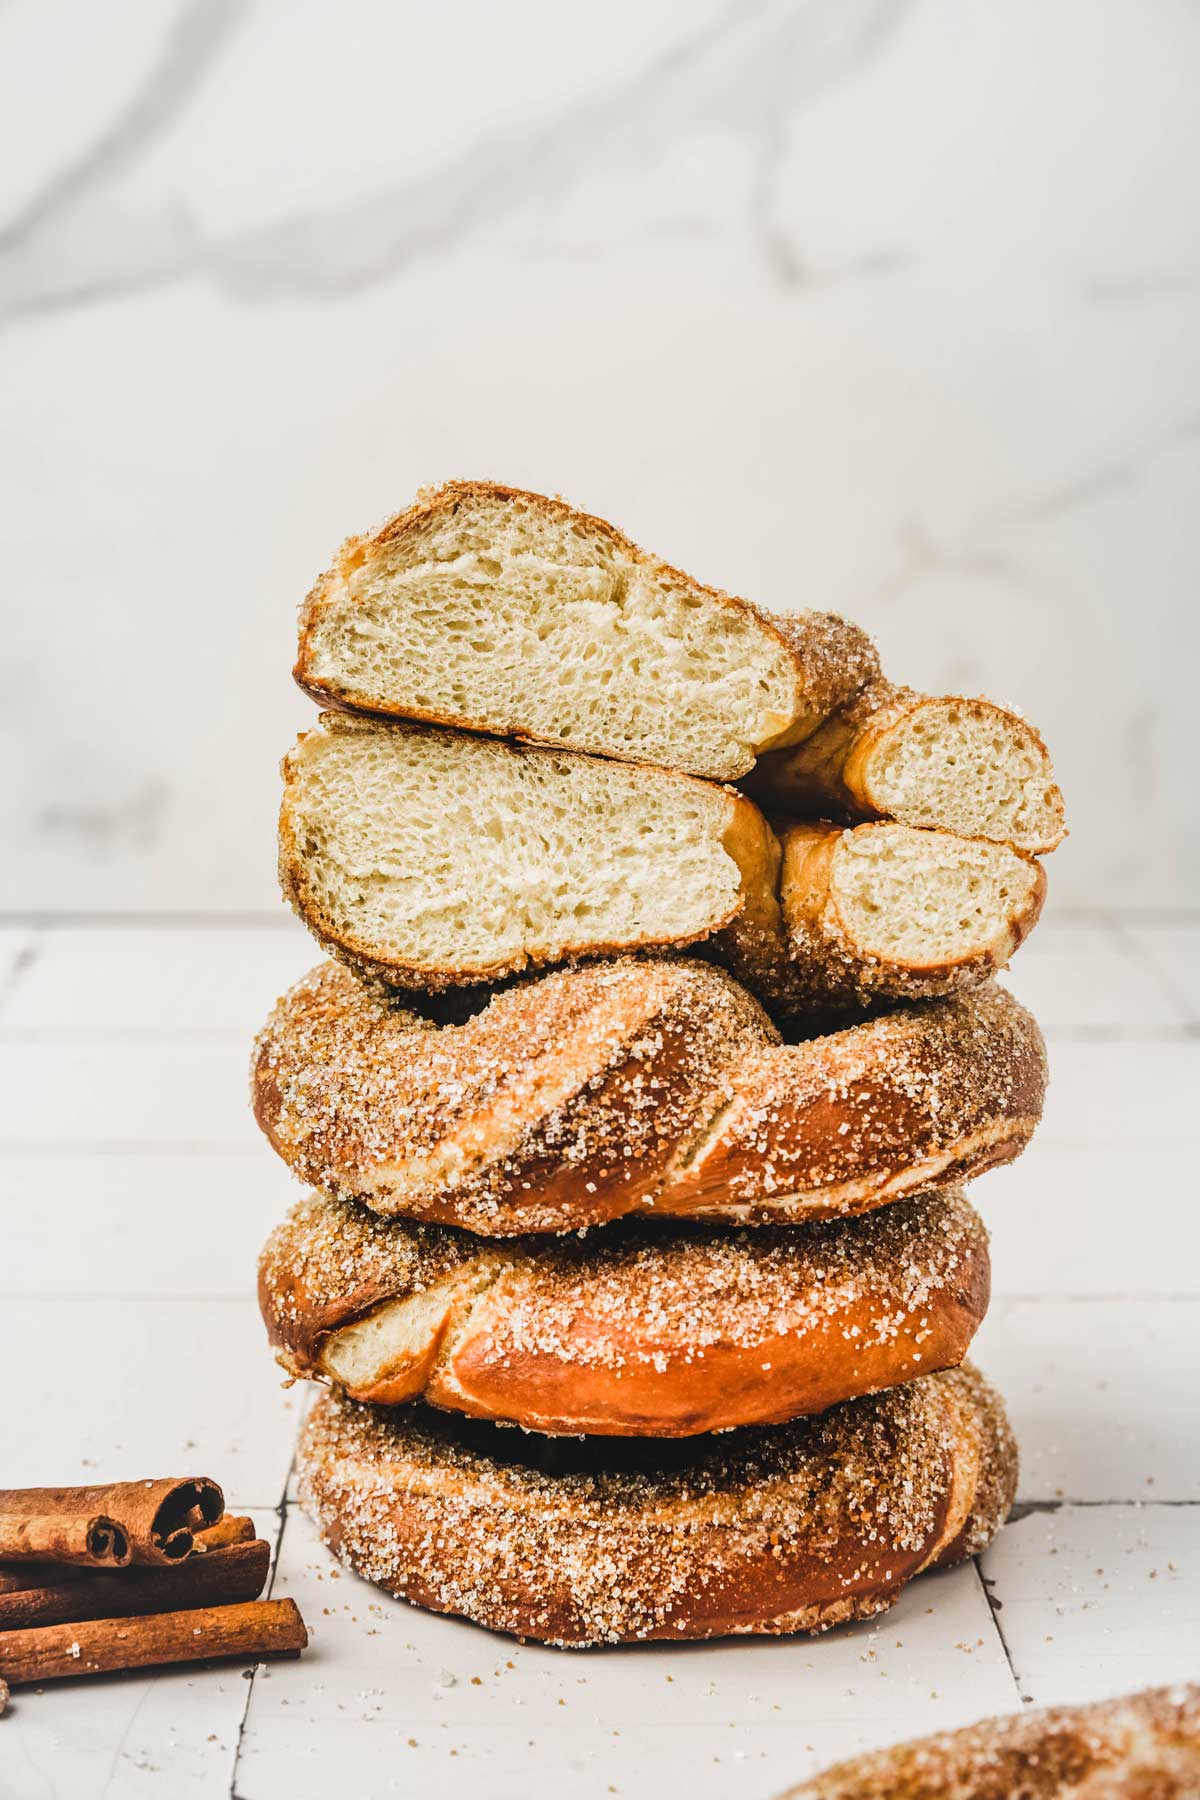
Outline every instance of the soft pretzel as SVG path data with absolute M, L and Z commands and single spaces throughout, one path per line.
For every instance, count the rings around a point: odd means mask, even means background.
M 1200 1685 L 1183 1683 L 1083 1705 L 1065 1706 L 985 1720 L 955 1732 L 933 1736 L 855 1758 L 789 1790 L 780 1800 L 1196 1800 L 1200 1793 Z
M 737 791 L 675 772 L 553 750 L 518 747 L 463 733 L 347 715 L 325 714 L 286 757 L 279 827 L 280 877 L 285 896 L 324 947 L 365 974 L 398 986 L 431 991 L 486 982 L 570 958 L 687 945 L 725 929 L 735 946 L 743 918 L 778 929 L 778 843 L 757 807 Z
M 989 1542 L 1010 1508 L 1016 1484 L 1016 1450 L 1000 1401 L 975 1370 L 965 1367 L 852 1401 L 812 1418 L 720 1437 L 644 1444 L 628 1439 L 551 1440 L 415 1409 L 378 1409 L 323 1396 L 309 1414 L 298 1452 L 301 1498 L 337 1555 L 357 1572 L 422 1607 L 466 1616 L 487 1627 L 560 1645 L 813 1631 L 872 1615 L 892 1604 L 910 1576 L 973 1555 Z
M 876 678 L 795 747 L 769 753 L 754 770 L 747 787 L 768 807 L 803 816 L 835 815 L 851 819 L 892 819 L 915 827 L 934 828 L 1004 844 L 1034 855 L 1055 849 L 1065 834 L 1063 797 L 1054 780 L 1047 748 L 1035 730 L 1017 714 L 981 698 L 930 696 Z
M 322 703 L 453 726 L 660 765 L 722 780 L 743 774 L 767 745 L 796 742 L 879 671 L 874 649 L 860 629 L 830 614 L 806 613 L 782 620 L 694 580 L 639 549 L 610 525 L 554 499 L 486 482 L 457 481 L 424 494 L 373 536 L 349 539 L 308 597 L 301 615 L 296 681 Z
M 268 1240 L 259 1264 L 259 1300 L 278 1359 L 292 1375 L 325 1377 L 353 1398 L 394 1405 L 418 1397 L 441 1407 L 546 1433 L 672 1437 L 787 1420 L 960 1362 L 987 1307 L 989 1281 L 986 1231 L 960 1192 L 897 1203 L 856 1220 L 755 1230 L 695 1227 L 664 1233 L 637 1221 L 579 1238 L 517 1239 L 498 1247 L 449 1228 L 382 1220 L 357 1205 L 314 1194 L 301 1201 Z
M 279 865 L 285 892 L 321 944 L 362 973 L 395 986 L 433 991 L 480 984 L 568 959 L 700 945 L 782 1015 L 859 1011 L 878 998 L 934 997 L 978 981 L 1006 962 L 1036 921 L 1046 887 L 1039 863 L 1003 845 L 880 822 L 848 830 L 824 823 L 781 826 L 784 845 L 754 804 L 736 791 L 669 771 L 549 750 L 520 749 L 456 732 L 326 714 L 285 759 Z
M 990 984 L 944 1001 L 907 1009 L 807 1042 L 785 1045 L 759 1006 L 724 973 L 700 962 L 619 960 L 567 969 L 502 990 L 463 1024 L 440 1027 L 367 989 L 338 964 L 322 964 L 280 1001 L 256 1044 L 252 1081 L 256 1118 L 279 1153 L 304 1182 L 375 1208 L 494 1236 L 575 1230 L 637 1211 L 755 1223 L 831 1217 L 865 1211 L 904 1195 L 953 1183 L 1019 1155 L 1040 1117 L 1045 1081 L 1044 1047 L 1034 1020 L 1006 992 Z
M 819 821 L 779 827 L 782 861 L 780 882 L 782 947 L 769 920 L 757 937 L 744 918 L 737 933 L 719 939 L 728 965 L 780 1016 L 861 1011 L 881 999 L 936 998 L 976 984 L 1005 965 L 1039 918 L 1047 883 L 1040 863 L 1005 846 L 891 823 L 864 824 L 850 830 Z

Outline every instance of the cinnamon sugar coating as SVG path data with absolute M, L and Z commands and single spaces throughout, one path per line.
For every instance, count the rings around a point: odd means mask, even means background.
M 1045 1046 L 1036 1023 L 1005 989 L 989 982 L 970 993 L 920 1005 L 901 1007 L 869 1022 L 744 1060 L 727 1106 L 678 1174 L 679 1209 L 701 1211 L 704 1189 L 744 1208 L 744 1218 L 831 1216 L 877 1204 L 897 1192 L 943 1185 L 1012 1159 L 1029 1139 L 1041 1115 L 1046 1083 Z
M 1181 1684 L 1081 1706 L 1066 1706 L 986 1720 L 955 1732 L 929 1737 L 844 1762 L 792 1790 L 780 1800 L 1194 1800 L 1200 1792 L 1200 1685 Z
M 769 615 L 772 627 L 788 646 L 804 671 L 813 697 L 819 696 L 819 703 L 812 706 L 805 736 L 809 735 L 818 710 L 830 714 L 832 697 L 838 694 L 853 696 L 880 676 L 880 663 L 875 645 L 863 630 L 835 613 L 811 612 Z
M 338 1555 L 360 1574 L 426 1608 L 465 1615 L 488 1627 L 563 1645 L 819 1630 L 885 1609 L 915 1572 L 964 1553 L 964 1522 L 974 1516 L 973 1542 L 996 1532 L 1015 1489 L 1015 1460 L 1008 1463 L 984 1516 L 977 1491 L 980 1466 L 1011 1452 L 992 1437 L 1000 1405 L 976 1371 L 965 1366 L 786 1425 L 671 1443 L 624 1440 L 553 1441 L 412 1409 L 401 1414 L 325 1396 L 310 1413 L 299 1449 L 301 1499 Z
M 683 1225 L 669 1232 L 635 1220 L 585 1238 L 522 1238 L 495 1247 L 448 1228 L 381 1220 L 356 1204 L 314 1195 L 300 1202 L 269 1238 L 260 1263 L 260 1305 L 284 1366 L 296 1374 L 324 1374 L 357 1398 L 400 1401 L 419 1393 L 435 1404 L 544 1431 L 676 1435 L 780 1421 L 959 1362 L 986 1308 L 989 1288 L 986 1231 L 963 1195 L 953 1191 L 898 1203 L 860 1218 L 796 1228 L 735 1229 Z M 337 1353 L 349 1325 L 373 1317 L 381 1326 L 374 1357 L 350 1379 Z
M 502 989 L 466 1023 L 440 1028 L 368 988 L 338 964 L 321 965 L 282 1000 L 258 1040 L 253 1076 L 256 1113 L 275 1146 L 302 1179 L 339 1195 L 362 1198 L 378 1210 L 443 1220 L 486 1234 L 570 1228 L 630 1211 L 642 1201 L 679 1143 L 687 1141 L 707 1118 L 709 1097 L 739 1056 L 776 1036 L 764 1012 L 733 980 L 703 964 L 625 959 L 570 968 Z
M 622 958 L 562 970 L 503 989 L 462 1024 L 437 1026 L 333 964 L 323 964 L 281 1000 L 256 1043 L 253 1084 L 256 1117 L 298 1177 L 340 1197 L 361 1199 L 377 1210 L 457 1225 L 488 1237 L 576 1229 L 642 1209 L 756 1222 L 857 1212 L 908 1192 L 947 1185 L 1020 1153 L 1040 1113 L 1045 1076 L 1043 1043 L 1031 1018 L 1009 995 L 991 985 L 952 1000 L 906 1009 L 845 1031 L 786 1047 L 759 1005 L 724 973 L 699 962 Z

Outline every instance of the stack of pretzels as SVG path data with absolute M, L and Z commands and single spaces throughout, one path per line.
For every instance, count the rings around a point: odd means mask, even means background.
M 998 1397 L 964 1358 L 989 1301 L 987 1235 L 961 1184 L 1020 1153 L 1038 1123 L 1045 1086 L 1044 1046 L 1033 1018 L 991 979 L 1035 922 L 1046 886 L 1040 859 L 1063 836 L 1062 803 L 1037 733 L 990 701 L 929 697 L 887 684 L 864 634 L 831 614 L 772 616 L 693 581 L 561 501 L 487 484 L 453 483 L 343 550 L 302 610 L 298 681 L 330 709 L 287 757 L 280 837 L 283 889 L 330 956 L 279 1002 L 255 1045 L 252 1103 L 267 1139 L 310 1191 L 271 1236 L 260 1259 L 260 1303 L 276 1356 L 289 1375 L 324 1383 L 300 1442 L 301 1498 L 343 1561 L 413 1603 L 558 1645 L 818 1630 L 886 1608 L 912 1575 L 977 1553 L 1007 1515 L 1016 1487 L 1016 1449 Z

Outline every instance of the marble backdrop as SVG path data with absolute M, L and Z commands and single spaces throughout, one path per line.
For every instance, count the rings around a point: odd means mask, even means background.
M 474 473 L 564 492 L 699 576 L 778 608 L 807 604 L 846 610 L 876 632 L 891 672 L 918 685 L 990 692 L 1027 710 L 1055 751 L 1074 831 L 1050 870 L 1057 905 L 1180 908 L 1196 898 L 1194 695 L 1200 553 L 1200 9 L 1190 0 L 704 0 L 456 0 L 440 5 L 361 0 L 9 0 L 0 13 L 0 460 L 4 630 L 2 905 L 11 909 L 271 909 L 277 760 L 311 709 L 289 684 L 295 606 L 342 536 L 375 522 L 429 480 Z

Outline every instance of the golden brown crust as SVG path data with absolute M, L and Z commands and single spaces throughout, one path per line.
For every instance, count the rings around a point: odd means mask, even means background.
M 779 848 L 772 831 L 753 803 L 734 789 L 720 787 L 671 770 L 644 766 L 644 778 L 664 789 L 700 791 L 721 808 L 721 844 L 739 871 L 739 891 L 733 904 L 698 930 L 679 929 L 666 937 L 644 933 L 614 942 L 589 937 L 557 946 L 553 958 L 530 949 L 495 957 L 489 962 L 431 964 L 410 959 L 372 939 L 349 932 L 329 915 L 312 878 L 312 853 L 304 847 L 305 826 L 298 802 L 301 762 L 306 746 L 321 734 L 346 736 L 387 732 L 415 737 L 454 737 L 426 726 L 363 718 L 353 714 L 323 713 L 315 730 L 302 734 L 281 765 L 284 787 L 279 818 L 279 881 L 285 898 L 322 947 L 365 978 L 408 989 L 432 992 L 499 981 L 530 968 L 568 960 L 686 947 L 727 927 L 736 938 L 739 919 L 779 913 L 775 893 L 779 864 Z M 503 755 L 552 758 L 565 765 L 592 761 L 573 752 L 504 746 Z M 494 754 L 498 746 L 488 745 L 487 754 Z
M 779 1800 L 1017 1800 L 1170 1800 L 1194 1800 L 1200 1793 L 1200 1685 L 1183 1683 L 1085 1705 L 1064 1706 L 981 1721 L 964 1729 L 903 1744 L 844 1762 L 791 1790 Z
M 893 727 L 908 718 L 916 706 L 929 698 L 910 688 L 893 684 L 881 675 L 865 683 L 846 703 L 836 709 L 803 743 L 766 756 L 747 777 L 746 787 L 765 807 L 802 818 L 825 817 L 854 821 L 891 816 L 879 810 L 874 796 L 861 779 L 866 760 Z
M 825 822 L 777 824 L 780 847 L 780 928 L 761 927 L 756 935 L 727 926 L 716 941 L 721 958 L 779 1017 L 795 1017 L 823 1010 L 831 1014 L 860 1012 L 881 1000 L 915 1000 L 939 998 L 976 985 L 1006 966 L 1039 919 L 1047 890 L 1045 871 L 1031 858 L 1009 848 L 987 849 L 949 834 L 918 834 L 906 827 L 870 823 L 848 829 Z M 913 961 L 876 954 L 860 940 L 839 903 L 836 862 L 858 839 L 874 833 L 938 838 L 966 854 L 1009 857 L 1033 873 L 1027 893 L 1013 901 L 986 945 L 970 954 Z
M 548 1440 L 412 1409 L 396 1412 L 323 1397 L 310 1412 L 298 1453 L 302 1499 L 335 1552 L 360 1574 L 424 1607 L 468 1616 L 483 1626 L 561 1645 L 816 1631 L 887 1608 L 911 1577 L 938 1560 L 973 1507 L 982 1440 L 1000 1404 L 977 1372 L 966 1365 L 781 1426 L 670 1443 L 620 1439 Z M 989 1535 L 999 1528 L 1015 1487 L 1016 1467 L 1008 1469 L 1003 1507 L 989 1522 Z
M 280 1155 L 303 1181 L 382 1212 L 456 1225 L 486 1236 L 575 1230 L 641 1210 L 758 1223 L 861 1212 L 909 1193 L 953 1183 L 1019 1154 L 1039 1118 L 1045 1082 L 1044 1046 L 1032 1018 L 1005 991 L 988 986 L 961 997 L 899 1012 L 808 1042 L 786 1046 L 757 1004 L 723 972 L 697 962 L 618 960 L 559 971 L 503 990 L 464 1024 L 440 1028 L 367 989 L 336 964 L 323 964 L 281 1000 L 256 1043 L 252 1082 L 256 1118 Z
M 894 1012 L 818 1038 L 761 1052 L 742 1063 L 711 1126 L 677 1165 L 656 1211 L 740 1218 L 744 1222 L 827 1218 L 859 1213 L 906 1194 L 954 1184 L 1015 1158 L 1028 1142 L 1041 1115 L 1046 1083 L 1045 1047 L 1035 1020 L 1005 989 L 989 983 L 968 993 Z
M 376 533 L 346 539 L 331 568 L 317 580 L 301 608 L 295 680 L 317 703 L 380 716 L 398 716 L 571 749 L 562 738 L 531 734 L 512 722 L 465 711 L 437 712 L 396 704 L 393 696 L 349 690 L 337 681 L 316 673 L 315 640 L 323 613 L 357 569 L 379 553 L 451 515 L 458 506 L 482 501 L 517 502 L 601 537 L 615 554 L 645 567 L 661 579 L 686 586 L 698 596 L 750 619 L 786 650 L 795 668 L 793 715 L 785 727 L 755 748 L 759 751 L 799 742 L 879 672 L 875 648 L 860 628 L 834 614 L 813 612 L 777 617 L 747 601 L 700 582 L 640 548 L 606 520 L 575 509 L 563 500 L 489 481 L 454 480 L 434 489 L 422 490 L 414 504 L 389 519 Z M 734 779 L 752 767 L 754 754 L 722 767 L 684 770 L 716 779 Z M 631 761 L 618 747 L 591 745 L 592 751 Z
M 676 1149 L 689 1144 L 711 1115 L 711 1096 L 742 1055 L 776 1040 L 767 1016 L 729 977 L 702 964 L 622 960 L 563 970 L 504 989 L 466 1023 L 439 1029 L 365 988 L 337 964 L 322 965 L 283 998 L 258 1041 L 253 1074 L 255 1114 L 277 1150 L 304 1181 L 345 1198 L 362 1199 L 377 1210 L 462 1226 L 483 1235 L 575 1230 L 649 1204 Z
M 810 611 L 768 616 L 775 633 L 783 639 L 806 674 L 804 704 L 798 707 L 795 723 L 785 732 L 759 746 L 759 754 L 798 745 L 806 740 L 835 709 L 848 704 L 863 687 L 879 677 L 879 658 L 873 642 L 860 627 L 834 613 Z
M 869 680 L 802 742 L 767 756 L 751 773 L 746 787 L 764 807 L 805 817 L 826 816 L 852 821 L 903 817 L 889 809 L 875 784 L 880 758 L 897 727 L 907 724 L 923 710 L 951 703 L 978 721 L 995 720 L 1026 745 L 1044 764 L 1048 784 L 1047 806 L 1058 822 L 1043 834 L 1013 846 L 1033 855 L 1053 851 L 1066 835 L 1062 794 L 1051 778 L 1049 752 L 1039 733 L 1020 716 L 982 697 L 933 696 L 877 678 Z M 904 818 L 903 822 L 938 826 L 941 820 Z
M 970 1498 L 965 1502 L 958 1533 L 947 1532 L 945 1542 L 930 1563 L 930 1568 L 945 1568 L 983 1552 L 994 1537 L 998 1523 L 1007 1518 L 1016 1497 L 1019 1457 L 1018 1444 L 1000 1396 L 989 1384 L 981 1382 L 969 1390 L 959 1387 L 951 1391 L 951 1397 L 958 1408 L 962 1467 L 970 1469 Z
M 502 1250 L 449 1229 L 380 1220 L 355 1204 L 310 1195 L 272 1235 L 260 1260 L 260 1306 L 283 1365 L 293 1374 L 328 1377 L 355 1399 L 395 1404 L 418 1396 L 435 1405 L 548 1433 L 678 1436 L 789 1420 L 960 1362 L 986 1309 L 989 1287 L 986 1231 L 961 1193 L 954 1192 L 896 1204 L 858 1220 L 750 1231 L 700 1227 L 664 1233 L 638 1220 L 587 1238 L 509 1240 Z M 392 1316 L 405 1323 L 355 1381 L 339 1379 L 348 1326 Z

